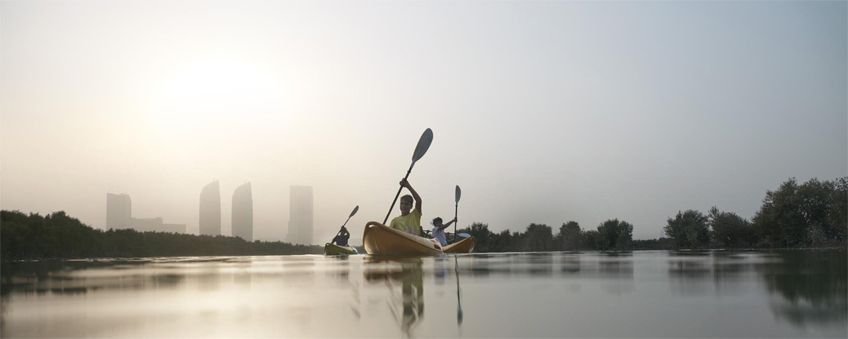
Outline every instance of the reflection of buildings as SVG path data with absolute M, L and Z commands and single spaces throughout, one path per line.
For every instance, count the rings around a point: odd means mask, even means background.
M 166 224 L 161 217 L 151 218 L 132 218 L 132 212 L 131 199 L 129 195 L 125 194 L 117 194 L 107 193 L 107 219 L 106 223 L 107 228 L 120 229 L 133 229 L 143 232 L 147 231 L 162 232 L 185 233 L 186 229 L 186 224 Z
M 313 240 L 313 191 L 311 186 L 290 186 L 290 217 L 288 225 L 288 233 L 287 240 L 292 243 L 297 244 L 312 244 Z
M 199 212 L 199 231 L 201 235 L 221 235 L 221 207 L 219 185 L 218 181 L 207 184 L 202 190 L 200 195 Z
M 253 213 L 251 183 L 246 183 L 235 189 L 232 199 L 232 235 L 239 237 L 247 241 L 253 241 Z

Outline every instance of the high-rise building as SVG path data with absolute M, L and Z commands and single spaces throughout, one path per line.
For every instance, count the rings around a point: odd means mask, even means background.
M 200 194 L 199 209 L 199 233 L 202 235 L 221 235 L 221 203 L 219 185 L 218 181 L 215 181 L 204 186 Z
M 288 226 L 288 234 L 287 239 L 290 243 L 310 245 L 313 241 L 313 190 L 311 186 L 290 186 L 290 216 Z
M 107 228 L 122 229 L 132 227 L 131 212 L 132 212 L 130 195 L 124 194 L 117 194 L 107 193 L 107 200 L 106 223 Z
M 252 192 L 250 183 L 246 183 L 235 189 L 232 198 L 232 235 L 239 237 L 247 241 L 253 241 L 253 213 Z
M 107 193 L 107 228 L 118 229 L 133 229 L 142 232 L 150 231 L 157 232 L 185 233 L 186 229 L 186 224 L 164 224 L 162 217 L 148 218 L 136 218 L 132 217 L 132 205 L 130 196 L 126 194 L 117 194 Z

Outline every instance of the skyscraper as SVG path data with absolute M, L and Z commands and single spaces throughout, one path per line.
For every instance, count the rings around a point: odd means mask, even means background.
M 117 194 L 107 193 L 107 220 L 106 224 L 107 228 L 116 229 L 133 229 L 140 232 L 157 232 L 180 233 L 185 233 L 186 229 L 186 224 L 164 224 L 162 217 L 148 218 L 138 218 L 132 217 L 132 205 L 130 196 L 126 194 Z
M 131 228 L 132 225 L 131 214 L 132 216 L 131 199 L 128 194 L 117 194 L 107 193 L 107 201 L 106 224 L 107 228 L 120 229 Z
M 288 225 L 288 234 L 287 239 L 290 243 L 310 245 L 313 241 L 313 190 L 311 186 L 290 186 L 290 217 Z
M 200 194 L 199 213 L 199 233 L 202 235 L 221 235 L 221 203 L 219 185 L 218 180 L 211 183 L 204 186 Z
M 235 189 L 232 198 L 232 235 L 239 237 L 247 241 L 253 241 L 253 220 L 252 197 L 251 183 L 246 183 Z

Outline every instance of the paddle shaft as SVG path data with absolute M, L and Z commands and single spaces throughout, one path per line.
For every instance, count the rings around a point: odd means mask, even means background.
M 456 242 L 457 236 L 457 226 L 458 222 L 457 218 L 458 214 L 458 201 L 455 205 L 455 209 L 454 228 L 454 233 L 453 238 L 454 242 Z
M 396 203 L 403 188 L 403 186 L 400 186 L 399 188 L 388 212 L 384 219 L 383 223 L 381 224 L 385 225 Z M 410 166 L 404 177 L 404 180 L 406 180 L 410 174 L 413 167 L 415 163 L 415 161 L 413 161 Z

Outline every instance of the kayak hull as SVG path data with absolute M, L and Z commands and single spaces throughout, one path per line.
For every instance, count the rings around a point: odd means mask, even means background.
M 368 254 L 382 256 L 432 256 L 439 255 L 443 253 L 441 246 L 434 240 L 414 235 L 401 231 L 393 229 L 378 222 L 371 221 L 366 224 L 363 236 L 363 242 L 365 249 Z
M 324 253 L 327 255 L 354 255 L 359 253 L 354 247 L 346 246 L 341 246 L 330 243 L 326 243 L 324 247 Z
M 444 253 L 470 253 L 473 249 L 476 243 L 474 237 L 467 237 L 457 242 L 444 246 L 443 249 Z

